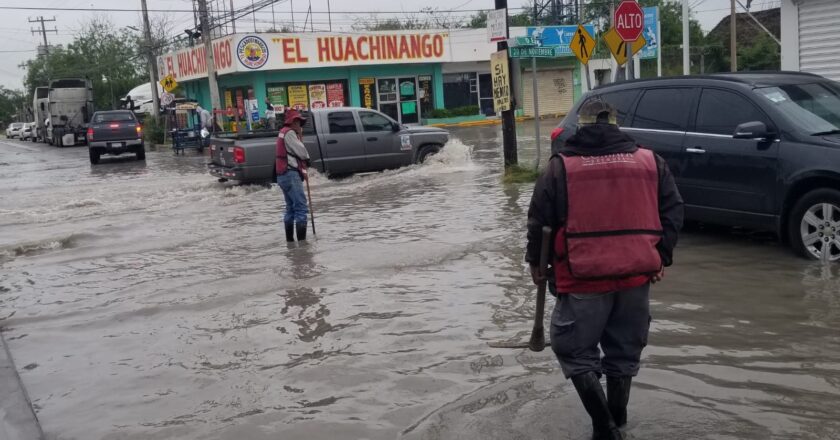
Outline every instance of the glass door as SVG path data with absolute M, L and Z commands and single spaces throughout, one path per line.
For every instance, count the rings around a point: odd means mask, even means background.
M 397 81 L 393 78 L 381 78 L 377 80 L 377 89 L 379 106 L 378 107 L 379 111 L 387 115 L 396 121 L 400 121 L 398 100 Z
M 402 124 L 416 124 L 420 122 L 421 112 L 417 81 L 417 77 L 402 77 L 398 78 L 377 78 L 378 107 L 380 111 Z

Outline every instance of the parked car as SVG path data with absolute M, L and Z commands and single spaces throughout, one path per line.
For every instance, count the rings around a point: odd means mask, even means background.
M 34 140 L 34 123 L 24 123 L 20 131 L 19 136 L 21 140 Z
M 6 132 L 6 138 L 11 139 L 18 137 L 20 137 L 20 133 L 23 127 L 24 123 L 15 122 L 17 123 L 12 123 L 7 127 Z
M 307 121 L 303 128 L 304 143 L 308 150 L 313 167 L 328 176 L 345 175 L 354 173 L 380 171 L 422 162 L 428 157 L 440 151 L 449 140 L 449 133 L 441 128 L 403 126 L 380 112 L 364 108 L 344 108 L 316 109 L 307 115 Z M 210 142 L 211 155 L 208 167 L 210 174 L 222 180 L 233 180 L 244 182 L 275 181 L 275 151 L 277 131 L 258 133 L 223 134 L 212 138 Z
M 812 74 L 784 72 L 752 73 L 746 72 L 631 81 L 602 86 L 584 95 L 555 130 L 557 136 L 552 145 L 555 150 L 576 131 L 577 110 L 589 99 L 602 99 L 616 108 L 620 127 L 642 146 L 652 149 L 667 161 L 686 204 L 686 218 L 696 221 L 774 231 L 804 257 L 840 262 L 840 84 Z
M 101 156 L 106 154 L 111 155 L 119 155 L 125 153 L 135 153 L 137 160 L 145 160 L 145 148 L 143 137 L 142 127 L 132 111 L 124 110 L 114 110 L 112 111 L 101 111 L 94 113 L 87 131 L 90 162 L 94 164 L 99 163 Z

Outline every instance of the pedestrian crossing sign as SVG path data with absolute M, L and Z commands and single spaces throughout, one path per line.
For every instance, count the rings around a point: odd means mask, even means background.
M 176 88 L 177 86 L 177 82 L 171 74 L 164 77 L 164 78 L 160 80 L 160 83 L 166 92 L 170 92 Z
M 582 64 L 588 64 L 588 62 L 596 45 L 596 41 L 586 29 L 583 25 L 579 25 L 571 42 L 569 43 L 570 49 Z
M 602 36 L 603 38 L 616 61 L 619 66 L 623 65 L 627 62 L 626 43 L 621 38 L 615 28 L 612 28 Z M 632 44 L 632 52 L 634 55 L 642 49 L 647 43 L 646 39 L 641 34 Z

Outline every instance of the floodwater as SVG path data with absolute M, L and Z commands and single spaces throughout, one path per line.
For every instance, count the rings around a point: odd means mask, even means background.
M 11 352 L 48 439 L 588 439 L 590 424 L 569 382 L 564 380 L 550 349 L 540 353 L 487 347 L 490 341 L 528 339 L 534 305 L 532 287 L 523 261 L 524 225 L 532 185 L 501 185 L 499 176 L 501 135 L 498 127 L 452 129 L 453 141 L 431 164 L 334 182 L 315 176 L 312 188 L 318 236 L 304 245 L 286 245 L 280 223 L 282 197 L 277 187 L 221 185 L 204 173 L 203 158 L 191 153 L 176 158 L 169 152 L 149 152 L 146 163 L 113 159 L 91 168 L 84 147 L 59 149 L 39 144 L 0 140 L 0 321 Z M 683 234 L 674 266 L 652 292 L 653 330 L 632 395 L 628 439 L 840 439 L 840 267 L 802 261 L 772 239 L 748 233 L 696 228 Z M 533 160 L 533 129 L 521 126 L 523 161 Z M 554 122 L 543 123 L 544 136 Z

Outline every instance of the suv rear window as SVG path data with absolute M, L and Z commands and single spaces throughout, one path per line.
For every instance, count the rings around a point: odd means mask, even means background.
M 131 113 L 127 112 L 115 112 L 111 113 L 98 113 L 94 115 L 94 123 L 120 122 L 124 122 L 135 121 L 134 117 Z
M 637 107 L 631 127 L 653 129 L 686 131 L 689 108 L 693 90 L 688 88 L 662 88 L 646 90 Z

